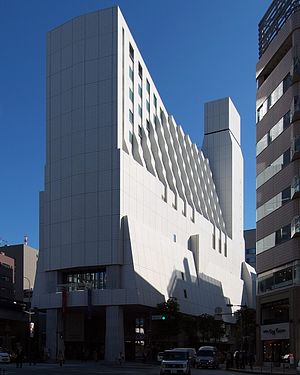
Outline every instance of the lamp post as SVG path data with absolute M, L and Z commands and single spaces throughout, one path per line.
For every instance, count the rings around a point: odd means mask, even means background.
M 29 308 L 27 312 L 26 310 L 24 311 L 27 315 L 28 313 L 28 326 L 29 330 L 28 343 L 28 355 L 29 363 L 31 366 L 31 338 L 33 338 L 34 330 L 34 324 L 32 321 L 32 317 L 31 317 L 34 313 L 31 308 L 31 291 L 32 291 L 31 287 L 31 283 L 29 278 L 25 276 L 23 276 L 24 279 L 28 281 L 29 291 Z
M 243 319 L 243 314 L 241 311 L 240 316 L 240 320 L 241 336 L 241 352 L 244 348 L 244 338 Z M 240 307 L 242 311 L 242 309 L 247 309 L 248 306 L 245 304 L 228 304 L 225 306 L 230 307 L 235 307 L 233 306 Z

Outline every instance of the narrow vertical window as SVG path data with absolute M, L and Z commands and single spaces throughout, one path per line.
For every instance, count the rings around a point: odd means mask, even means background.
M 133 70 L 129 65 L 129 76 L 132 81 L 133 81 L 134 75 Z
M 142 67 L 140 63 L 138 63 L 138 72 L 140 77 L 142 78 L 143 72 L 143 71 Z
M 216 247 L 216 240 L 215 236 L 216 238 L 215 233 L 215 226 L 213 227 L 212 240 L 212 248 L 215 249 Z
M 156 110 L 157 108 L 157 99 L 154 93 L 153 96 L 153 103 Z
M 134 122 L 134 117 L 133 113 L 129 108 L 129 120 L 132 125 Z
M 146 89 L 149 94 L 150 92 L 150 84 L 147 78 L 146 83 Z
M 134 60 L 134 50 L 130 42 L 129 45 L 129 54 L 131 59 Z
M 129 97 L 132 102 L 134 101 L 134 94 L 132 90 L 131 89 L 130 87 L 129 89 Z

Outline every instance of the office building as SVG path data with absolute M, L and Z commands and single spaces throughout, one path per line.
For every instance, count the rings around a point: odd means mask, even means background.
M 34 285 L 38 251 L 22 243 L 17 245 L 7 245 L 0 247 L 0 346 L 10 351 L 16 350 L 16 344 L 21 343 L 24 349 L 27 349 L 28 333 L 28 322 L 29 318 L 25 308 L 26 302 L 30 303 L 32 291 Z
M 279 363 L 285 354 L 292 352 L 296 359 L 300 360 L 300 248 L 299 235 L 300 231 L 299 200 L 299 160 L 300 140 L 299 135 L 300 101 L 300 23 L 299 0 L 274 0 L 259 24 L 259 59 L 256 70 L 257 84 L 257 200 L 257 266 L 258 281 L 257 316 L 258 326 L 257 357 L 259 361 Z
M 138 346 L 151 345 L 151 318 L 158 304 L 172 297 L 177 299 L 182 313 L 196 315 L 203 313 L 214 314 L 216 307 L 228 312 L 227 303 L 241 304 L 245 289 L 251 294 L 251 284 L 242 280 L 241 273 L 246 274 L 248 270 L 242 266 L 244 258 L 243 219 L 243 160 L 240 144 L 240 118 L 231 100 L 227 98 L 208 103 L 205 107 L 205 130 L 203 150 L 199 150 L 167 111 L 119 8 L 115 7 L 79 16 L 50 31 L 47 36 L 47 105 L 45 186 L 40 195 L 40 251 L 33 305 L 46 311 L 47 321 L 46 344 L 52 359 L 62 349 L 68 358 L 76 358 L 83 353 L 98 352 L 101 359 L 114 360 L 121 351 L 128 358 L 134 358 Z
M 244 230 L 245 248 L 245 261 L 255 269 L 256 269 L 256 229 L 250 229 L 248 230 Z

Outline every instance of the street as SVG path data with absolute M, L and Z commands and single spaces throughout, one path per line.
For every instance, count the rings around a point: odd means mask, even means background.
M 0 371 L 0 375 L 25 374 L 23 375 L 39 374 L 43 375 L 62 374 L 83 374 L 87 375 L 98 374 L 104 374 L 117 375 L 121 374 L 136 375 L 152 375 L 156 374 L 159 375 L 159 371 L 160 367 L 157 365 L 147 365 L 136 363 L 126 363 L 121 366 L 114 364 L 109 364 L 90 362 L 84 363 L 78 362 L 76 363 L 66 363 L 61 367 L 57 364 L 38 364 L 34 366 L 30 366 L 26 363 L 22 368 L 16 368 L 16 364 L 0 365 L 0 366 L 4 371 L 4 373 Z M 221 369 L 217 370 L 205 369 L 192 369 L 192 375 L 226 375 L 239 374 L 236 372 L 226 371 Z

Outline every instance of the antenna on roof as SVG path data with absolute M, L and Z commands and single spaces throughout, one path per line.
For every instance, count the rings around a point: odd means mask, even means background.
M 0 238 L 0 247 L 5 246 L 7 246 L 8 245 L 8 241 L 7 241 L 1 237 Z
M 23 240 L 24 244 L 25 245 L 27 246 L 28 244 L 28 235 L 25 234 L 24 237 L 24 242 Z

